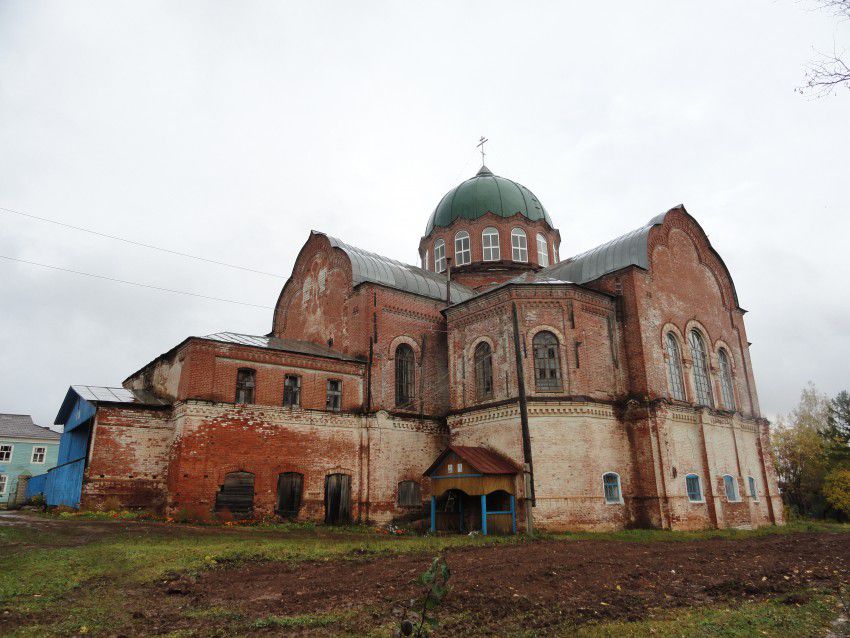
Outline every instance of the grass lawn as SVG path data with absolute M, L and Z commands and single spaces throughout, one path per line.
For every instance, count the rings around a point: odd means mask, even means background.
M 226 528 L 156 524 L 147 522 L 100 521 L 95 517 L 60 520 L 49 517 L 33 517 L 33 525 L 0 526 L 0 621 L 0 631 L 15 636 L 67 635 L 72 634 L 109 635 L 132 622 L 131 615 L 144 606 L 132 593 L 175 576 L 194 578 L 213 570 L 229 570 L 249 563 L 347 560 L 358 561 L 417 553 L 432 555 L 448 548 L 512 545 L 529 542 L 522 537 L 440 536 L 388 536 L 367 528 L 330 528 L 287 524 L 258 527 Z M 550 627 L 549 634 L 589 636 L 820 636 L 838 614 L 836 592 L 807 587 L 795 599 L 786 593 L 772 600 L 668 610 L 634 622 L 604 622 Z M 162 604 L 188 624 L 164 635 L 230 635 L 319 631 L 315 635 L 345 634 L 347 623 L 370 609 L 349 608 L 330 613 L 251 616 L 233 609 L 185 604 L 185 599 L 172 597 Z M 714 530 L 695 532 L 635 530 L 601 534 L 579 533 L 547 537 L 568 541 L 601 540 L 625 543 L 661 541 L 699 541 L 705 539 L 744 539 L 807 532 L 850 532 L 850 527 L 823 523 L 795 523 L 784 527 L 755 530 Z M 505 634 L 523 635 L 521 616 L 505 624 Z M 387 635 L 393 624 L 376 620 L 376 635 Z M 192 621 L 199 621 L 207 628 L 199 633 Z M 223 630 L 222 634 L 208 633 L 209 626 Z

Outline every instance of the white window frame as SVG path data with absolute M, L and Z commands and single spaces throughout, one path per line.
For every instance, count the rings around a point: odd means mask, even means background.
M 523 229 L 519 228 L 512 228 L 511 233 L 512 261 L 522 263 L 528 263 L 528 246 L 527 235 Z
M 494 227 L 486 227 L 482 232 L 482 257 L 484 262 L 500 261 L 500 242 L 499 231 Z
M 4 495 L 8 486 L 8 475 L 4 474 L 0 474 L 0 496 Z
M 434 254 L 434 260 L 435 272 L 441 273 L 446 270 L 447 263 L 445 253 L 445 241 L 439 238 L 434 244 L 435 253 Z
M 664 339 L 664 348 L 667 358 L 666 362 L 668 387 L 671 398 L 682 401 L 686 401 L 686 396 L 681 351 L 678 338 L 672 330 L 668 330 L 665 334 Z
M 447 467 L 447 473 L 449 474 L 453 474 L 454 472 L 454 465 L 452 464 L 448 464 Z
M 615 472 L 604 472 L 602 476 L 603 486 L 603 497 L 607 505 L 619 505 L 624 503 L 622 489 L 621 478 L 619 474 Z M 618 500 L 609 500 L 606 490 L 605 481 L 605 477 L 611 475 L 616 476 L 616 481 L 618 496 Z
M 552 245 L 553 251 L 554 259 L 553 263 L 559 263 L 559 255 L 557 247 L 555 245 L 554 240 Z
M 723 474 L 724 492 L 728 502 L 736 502 L 736 503 L 741 501 L 740 493 L 738 483 L 734 476 L 729 474 Z M 730 498 L 729 493 L 728 485 L 726 480 L 727 478 L 731 479 L 731 484 L 733 487 L 734 494 L 734 498 Z
M 10 462 L 13 454 L 14 448 L 14 444 L 0 444 L 0 462 Z M 8 448 L 7 450 L 3 450 L 2 448 Z
M 542 267 L 547 267 L 550 265 L 549 261 L 548 244 L 546 239 L 543 234 L 538 233 L 536 237 L 537 243 L 538 264 Z
M 460 474 L 463 472 L 463 464 L 461 463 L 457 463 L 457 473 Z
M 732 376 L 731 362 L 729 358 L 729 354 L 726 348 L 721 347 L 718 351 L 718 365 L 720 369 L 721 400 L 725 409 L 732 410 L 736 409 Z
M 471 263 L 471 242 L 469 232 L 462 230 L 455 235 L 454 244 L 455 266 L 462 266 Z
M 758 491 L 755 478 L 752 476 L 747 476 L 747 482 L 751 497 L 755 502 L 759 501 Z
M 705 503 L 705 493 L 702 485 L 702 481 L 700 476 L 695 473 L 691 472 L 686 474 L 685 478 L 686 484 L 686 492 L 689 503 Z M 688 488 L 688 479 L 692 477 L 696 479 L 700 497 L 699 499 L 692 499 L 690 491 Z
M 426 249 L 426 250 L 422 259 L 422 268 L 426 270 L 430 269 L 429 268 L 429 250 Z
M 46 462 L 46 458 L 47 446 L 34 446 L 32 449 L 31 460 L 31 464 L 43 464 Z M 36 460 L 36 456 L 39 450 L 41 451 L 40 453 L 41 459 L 40 461 Z

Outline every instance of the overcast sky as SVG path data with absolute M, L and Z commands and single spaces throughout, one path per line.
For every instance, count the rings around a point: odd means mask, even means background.
M 789 411 L 807 379 L 831 395 L 850 385 L 850 295 L 848 291 L 850 227 L 850 91 L 816 101 L 794 93 L 815 50 L 850 44 L 850 28 L 804 1 L 626 2 L 159 2 L 50 2 L 0 0 L 0 207 L 278 274 L 278 278 L 211 265 L 0 212 L 0 255 L 149 284 L 272 307 L 310 228 L 325 231 L 357 246 L 417 264 L 417 246 L 429 215 L 445 191 L 477 171 L 476 141 L 489 136 L 487 164 L 494 172 L 526 184 L 542 201 L 562 235 L 561 257 L 573 255 L 644 224 L 651 217 L 681 202 L 696 217 L 731 270 L 744 309 L 761 405 L 767 415 Z M 133 287 L 0 259 L 0 412 L 31 413 L 39 424 L 51 424 L 69 384 L 119 385 L 125 377 L 186 337 L 226 330 L 263 335 L 271 329 L 272 311 Z

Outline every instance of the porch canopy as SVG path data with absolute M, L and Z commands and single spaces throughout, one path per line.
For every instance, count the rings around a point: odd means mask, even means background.
M 431 479 L 431 531 L 453 531 L 462 533 L 479 530 L 482 534 L 495 533 L 516 533 L 516 485 L 519 468 L 511 461 L 487 448 L 451 445 L 442 452 L 423 475 Z

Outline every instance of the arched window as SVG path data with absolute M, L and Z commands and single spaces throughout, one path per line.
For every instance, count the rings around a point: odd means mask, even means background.
M 238 370 L 236 384 L 236 395 L 235 402 L 246 404 L 254 403 L 255 389 L 255 370 L 244 368 Z
M 721 376 L 721 390 L 723 405 L 724 409 L 735 410 L 734 394 L 731 371 L 731 366 L 725 349 L 721 348 L 718 352 L 718 356 Z
M 673 332 L 667 332 L 665 339 L 667 361 L 668 381 L 671 397 L 678 400 L 686 400 L 684 389 L 681 361 L 681 357 L 677 339 Z
M 541 267 L 547 267 L 549 264 L 548 245 L 545 237 L 541 234 L 537 234 L 536 241 L 537 239 L 537 246 L 538 262 Z
M 547 331 L 540 331 L 532 338 L 536 389 L 542 391 L 554 391 L 562 389 L 559 349 L 559 344 L 555 335 Z
M 436 272 L 442 272 L 446 269 L 445 248 L 445 244 L 444 240 L 440 239 L 434 243 L 434 263 Z
M 755 478 L 751 476 L 747 476 L 749 490 L 751 498 L 755 501 L 759 500 L 756 484 Z
M 686 477 L 686 486 L 688 498 L 690 502 L 704 502 L 702 491 L 701 482 L 699 476 L 695 474 L 688 474 Z
M 703 339 L 699 332 L 695 329 L 691 329 L 688 337 L 693 361 L 693 370 L 697 403 L 705 406 L 714 407 L 713 396 L 711 391 L 708 364 L 707 353 Z
M 493 227 L 488 227 L 483 230 L 482 235 L 483 261 L 498 261 L 501 259 L 500 255 L 499 234 L 497 229 Z
M 422 268 L 426 270 L 430 269 L 429 268 L 429 252 L 426 248 L 426 250 L 423 257 L 422 264 Z
M 412 347 L 406 343 L 402 343 L 396 348 L 395 355 L 395 375 L 396 397 L 396 406 L 400 407 L 407 406 L 413 401 L 414 395 L 414 371 L 415 359 Z
M 421 491 L 420 484 L 412 480 L 403 481 L 398 484 L 398 496 L 397 503 L 399 507 L 422 507 Z
M 471 258 L 470 237 L 468 231 L 459 231 L 455 237 L 455 266 L 461 266 L 471 263 Z
M 608 472 L 603 475 L 603 485 L 605 500 L 606 504 L 619 504 L 623 503 L 620 482 L 620 478 L 618 474 L 613 472 Z
M 493 384 L 492 353 L 490 345 L 486 341 L 482 341 L 476 347 L 474 353 L 474 364 L 476 383 L 476 393 L 479 401 L 485 399 L 492 398 L 493 394 Z
M 740 496 L 736 479 L 732 476 L 727 474 L 723 476 L 725 493 L 726 497 L 729 502 L 736 502 L 740 501 Z
M 515 227 L 511 232 L 512 260 L 516 262 L 528 262 L 528 257 L 527 237 L 524 230 Z
M 559 254 L 558 250 L 553 241 L 553 247 L 554 263 L 559 263 Z

